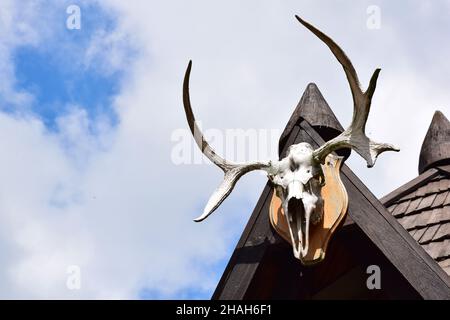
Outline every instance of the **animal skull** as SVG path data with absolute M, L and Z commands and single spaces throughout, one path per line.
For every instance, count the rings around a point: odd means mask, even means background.
M 244 163 L 244 164 L 230 162 L 217 155 L 205 139 L 196 122 L 191 107 L 189 91 L 189 81 L 192 64 L 190 61 L 186 72 L 183 87 L 183 100 L 185 112 L 190 129 L 198 146 L 205 155 L 224 172 L 224 180 L 210 198 L 202 215 L 194 220 L 198 222 L 204 220 L 220 205 L 231 192 L 240 177 L 251 171 L 258 170 L 265 170 L 276 191 L 282 202 L 282 207 L 287 219 L 295 257 L 299 259 L 306 256 L 308 251 L 310 224 L 319 222 L 323 216 L 323 205 L 324 201 L 321 196 L 321 188 L 326 183 L 322 172 L 321 165 L 329 154 L 341 148 L 352 148 L 366 160 L 368 168 L 373 166 L 379 154 L 385 151 L 398 151 L 400 150 L 389 144 L 374 142 L 365 135 L 365 127 L 376 83 L 380 69 L 376 69 L 370 80 L 368 88 L 365 92 L 361 90 L 356 72 L 349 59 L 338 45 L 329 37 L 296 15 L 299 22 L 307 28 L 326 44 L 343 67 L 347 77 L 353 97 L 354 109 L 351 125 L 342 133 L 315 150 L 310 144 L 303 142 L 290 146 L 286 157 L 278 161 Z
M 313 159 L 313 147 L 308 143 L 303 142 L 289 147 L 287 156 L 276 164 L 271 167 L 273 171 L 268 174 L 270 181 L 274 184 L 277 195 L 282 201 L 282 207 L 288 223 L 291 238 L 295 257 L 299 259 L 307 255 L 308 251 L 309 237 L 309 229 L 310 223 L 316 224 L 323 218 L 323 200 L 321 196 L 321 189 L 324 179 L 320 164 L 315 163 Z

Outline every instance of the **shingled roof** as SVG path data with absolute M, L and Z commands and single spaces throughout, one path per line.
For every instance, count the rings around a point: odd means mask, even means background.
M 381 201 L 401 224 L 437 263 L 450 275 L 450 167 L 448 163 L 450 159 L 450 123 L 441 112 L 437 111 L 434 116 L 423 143 L 420 156 L 419 176 L 413 180 L 384 197 Z

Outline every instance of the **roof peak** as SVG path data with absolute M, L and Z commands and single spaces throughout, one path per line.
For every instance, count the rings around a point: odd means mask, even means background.
M 419 158 L 419 175 L 430 168 L 440 165 L 450 163 L 450 122 L 441 111 L 437 110 L 434 114 L 430 125 L 423 142 Z
M 306 88 L 288 123 L 280 139 L 280 151 L 285 141 L 296 124 L 300 123 L 300 119 L 306 120 L 321 136 L 325 141 L 330 140 L 345 130 L 343 128 L 330 107 L 324 98 L 318 87 L 315 83 L 309 83 Z
M 309 83 L 306 88 L 296 109 L 294 113 L 298 112 L 301 117 L 309 122 L 312 126 L 321 127 L 326 127 L 334 129 L 339 132 L 343 132 L 344 128 L 340 124 L 332 110 L 327 103 L 319 89 L 315 83 Z

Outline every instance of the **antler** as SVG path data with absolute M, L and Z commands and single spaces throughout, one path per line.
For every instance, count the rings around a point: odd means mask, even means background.
M 365 128 L 371 104 L 372 97 L 376 88 L 376 84 L 380 69 L 375 70 L 370 80 L 368 88 L 364 93 L 361 89 L 360 83 L 356 72 L 350 60 L 343 51 L 332 39 L 298 16 L 296 16 L 297 20 L 326 44 L 343 67 L 351 89 L 354 105 L 353 117 L 350 126 L 341 134 L 323 145 L 314 151 L 314 159 L 322 164 L 328 154 L 340 148 L 352 148 L 366 160 L 368 167 L 372 167 L 375 163 L 378 155 L 385 151 L 399 151 L 399 149 L 390 144 L 373 142 L 365 134 Z
M 211 147 L 205 139 L 197 124 L 191 108 L 189 89 L 189 83 L 192 61 L 189 62 L 185 75 L 183 85 L 183 102 L 186 115 L 190 130 L 194 137 L 196 143 L 202 152 L 205 155 L 224 172 L 224 180 L 211 196 L 206 206 L 202 215 L 193 221 L 199 222 L 207 218 L 226 198 L 230 194 L 238 180 L 245 174 L 251 171 L 263 169 L 264 170 L 269 171 L 271 167 L 271 162 L 253 162 L 245 164 L 234 163 L 226 160 L 219 156 Z

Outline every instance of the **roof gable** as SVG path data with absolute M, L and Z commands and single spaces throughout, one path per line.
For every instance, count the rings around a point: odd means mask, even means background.
M 410 286 L 417 294 L 426 299 L 450 299 L 450 281 L 446 274 L 439 266 L 394 218 L 379 201 L 345 164 L 340 175 L 349 195 L 349 215 L 354 222 L 362 237 L 368 238 L 377 250 L 393 267 L 395 272 L 400 274 L 406 286 Z M 270 251 L 276 251 L 278 247 L 283 241 L 271 228 L 268 216 L 268 210 L 270 202 L 271 187 L 267 184 L 262 195 L 244 231 L 219 283 L 213 296 L 214 299 L 233 299 L 256 298 L 248 293 L 263 267 L 268 264 L 292 264 L 288 258 L 284 261 L 279 258 L 277 262 L 263 260 Z M 307 121 L 301 119 L 292 129 L 282 148 L 284 152 L 292 143 L 307 142 L 316 147 L 324 143 L 323 139 Z M 324 270 L 322 266 L 302 268 L 297 261 L 296 269 L 310 274 L 312 278 L 322 275 L 330 271 L 330 269 Z M 308 290 L 308 280 L 296 279 L 300 282 L 295 286 L 299 290 Z M 267 273 L 262 279 L 269 282 L 268 276 L 273 277 L 285 277 L 286 270 L 279 274 Z

